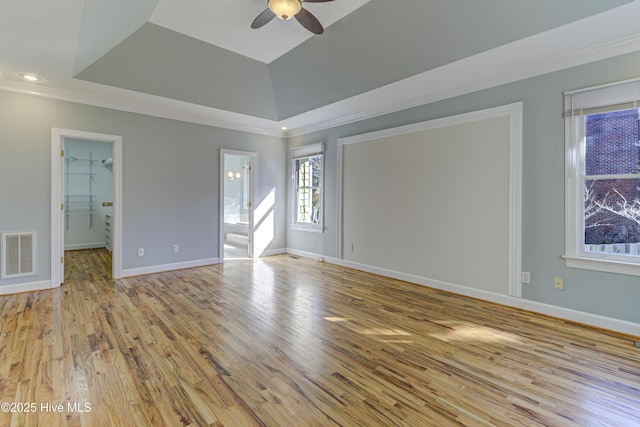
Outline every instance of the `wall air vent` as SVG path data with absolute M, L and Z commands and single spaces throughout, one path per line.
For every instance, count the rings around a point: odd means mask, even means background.
M 17 277 L 36 275 L 36 231 L 22 231 L 20 232 L 5 232 L 1 233 L 2 238 L 0 278 L 5 279 Z

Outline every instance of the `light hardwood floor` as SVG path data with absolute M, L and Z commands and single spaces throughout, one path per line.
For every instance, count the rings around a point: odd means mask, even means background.
M 640 426 L 640 350 L 634 347 L 632 338 L 328 264 L 282 255 L 254 261 L 240 260 L 218 265 L 112 281 L 97 259 L 105 255 L 96 250 L 84 261 L 67 261 L 76 266 L 61 289 L 0 297 L 0 401 L 6 402 L 0 416 L 0 425 L 51 426 L 448 426 Z M 23 412 L 5 412 L 6 403 Z

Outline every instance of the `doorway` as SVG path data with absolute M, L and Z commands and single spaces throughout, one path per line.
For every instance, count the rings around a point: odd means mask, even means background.
M 227 150 L 221 150 L 221 215 L 220 233 L 221 239 L 220 257 L 222 262 L 227 259 L 253 258 L 253 204 L 257 157 L 256 153 Z
M 65 277 L 70 278 L 71 274 L 78 275 L 86 274 L 88 269 L 100 277 L 111 278 L 112 260 L 111 229 L 113 213 L 113 153 L 112 144 L 108 142 L 63 137 L 64 166 L 63 176 L 64 182 L 63 196 L 64 212 L 64 239 Z
M 104 277 L 119 278 L 121 274 L 121 168 L 122 138 L 117 136 L 61 129 L 52 129 L 52 169 L 51 287 L 57 287 L 65 281 L 65 253 L 76 252 L 69 259 L 84 262 L 79 255 L 86 255 L 86 262 L 100 262 L 106 265 L 95 266 L 95 270 L 105 271 Z

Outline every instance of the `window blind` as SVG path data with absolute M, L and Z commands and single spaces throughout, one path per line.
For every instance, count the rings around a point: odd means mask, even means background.
M 302 158 L 314 156 L 323 154 L 323 143 L 318 143 L 295 148 L 292 149 L 292 159 L 294 160 Z
M 565 92 L 564 97 L 564 116 L 567 117 L 611 111 L 633 108 L 637 108 L 640 100 L 640 79 L 635 79 L 622 82 Z

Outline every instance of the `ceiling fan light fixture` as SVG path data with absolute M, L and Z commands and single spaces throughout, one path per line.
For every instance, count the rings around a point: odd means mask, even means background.
M 298 0 L 268 0 L 268 7 L 279 19 L 284 20 L 288 20 L 294 17 L 301 9 L 301 2 Z

